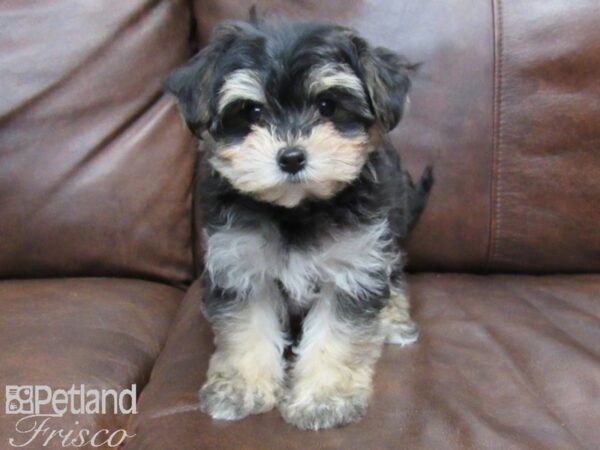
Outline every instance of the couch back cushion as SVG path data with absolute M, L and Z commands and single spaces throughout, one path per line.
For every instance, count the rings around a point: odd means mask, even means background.
M 509 0 L 496 3 L 495 118 L 492 211 L 489 260 L 492 268 L 504 271 L 560 272 L 569 271 L 594 272 L 600 270 L 600 29 L 600 9 L 596 0 Z
M 430 202 L 408 245 L 410 268 L 420 270 L 550 272 L 600 271 L 600 104 L 600 14 L 596 0 L 500 0 L 485 2 L 477 0 L 375 0 L 344 0 L 291 2 L 284 0 L 258 0 L 258 11 L 300 18 L 333 20 L 355 28 L 375 44 L 387 46 L 422 64 L 413 81 L 410 112 L 391 136 L 412 176 L 418 176 L 426 164 L 434 164 L 436 180 Z M 206 41 L 214 24 L 226 18 L 247 18 L 247 5 L 236 0 L 198 1 L 194 3 L 201 43 Z
M 185 0 L 88 0 L 81 2 L 66 0 L 45 0 L 38 2 L 7 1 L 0 4 L 0 171 L 0 277 L 27 277 L 89 275 L 111 275 L 145 277 L 181 283 L 192 278 L 190 191 L 195 156 L 194 143 L 182 125 L 173 102 L 161 93 L 161 78 L 189 56 L 190 12 Z

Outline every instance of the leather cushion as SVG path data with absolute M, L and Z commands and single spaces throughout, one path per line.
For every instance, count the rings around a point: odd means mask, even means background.
M 6 415 L 4 407 L 4 385 L 46 385 L 56 389 L 66 389 L 83 384 L 86 389 L 128 389 L 135 383 L 139 394 L 149 377 L 152 366 L 166 339 L 167 331 L 183 295 L 178 289 L 150 282 L 119 279 L 84 279 L 0 281 L 0 386 L 2 390 L 2 407 L 0 411 L 0 447 L 9 449 L 8 438 L 15 438 L 17 443 L 23 443 L 28 435 L 21 435 L 15 432 L 16 422 L 22 415 Z M 78 430 L 86 428 L 94 432 L 101 429 L 115 430 L 126 426 L 127 417 L 120 415 L 69 415 L 51 419 L 52 429 Z M 42 447 L 43 439 L 39 436 L 29 448 L 63 448 L 58 438 L 46 447 Z
M 161 93 L 162 78 L 189 56 L 190 11 L 186 1 L 120 0 L 75 2 L 64 0 L 4 3 L 0 4 L 0 98 L 0 278 L 79 275 L 141 277 L 184 283 L 192 278 L 191 227 L 191 197 L 190 188 L 195 157 L 195 145 L 182 124 L 174 104 Z
M 209 448 L 232 449 L 277 448 L 362 449 L 437 449 L 492 448 L 515 449 L 554 449 L 595 448 L 600 440 L 600 349 L 600 275 L 562 276 L 493 276 L 422 274 L 409 277 L 409 287 L 415 317 L 421 328 L 421 339 L 411 347 L 387 346 L 376 369 L 375 392 L 366 418 L 361 422 L 339 429 L 312 432 L 300 431 L 286 424 L 276 411 L 235 422 L 215 421 L 198 411 L 197 393 L 204 380 L 209 357 L 213 349 L 211 330 L 198 311 L 202 293 L 197 283 L 188 292 L 167 343 L 154 368 L 151 381 L 142 394 L 140 401 L 140 414 L 133 419 L 131 431 L 138 433 L 126 446 L 127 450 L 170 448 L 186 449 Z
M 600 11 L 597 0 L 545 0 L 523 1 L 496 1 L 496 131 L 494 151 L 494 186 L 493 193 L 494 219 L 492 224 L 489 261 L 491 270 L 539 272 L 600 272 L 600 206 L 600 69 Z

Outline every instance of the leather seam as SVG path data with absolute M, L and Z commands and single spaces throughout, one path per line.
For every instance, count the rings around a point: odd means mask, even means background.
M 497 256 L 498 238 L 500 231 L 501 197 L 500 193 L 501 189 L 501 143 L 502 127 L 503 123 L 502 118 L 502 95 L 503 73 L 503 0 L 493 0 L 494 50 L 494 86 L 492 152 L 489 227 L 487 262 L 487 268 L 490 269 Z

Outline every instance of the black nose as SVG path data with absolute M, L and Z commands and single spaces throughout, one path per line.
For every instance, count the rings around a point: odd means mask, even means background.
M 297 173 L 304 168 L 306 161 L 306 155 L 303 149 L 296 147 L 287 147 L 279 150 L 277 157 L 278 163 L 282 170 L 288 173 L 293 174 Z

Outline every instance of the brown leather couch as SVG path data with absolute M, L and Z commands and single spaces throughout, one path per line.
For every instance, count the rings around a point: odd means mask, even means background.
M 198 411 L 197 392 L 203 381 L 212 344 L 210 329 L 199 313 L 202 292 L 195 280 L 203 263 L 197 237 L 202 218 L 194 216 L 194 164 L 197 147 L 179 119 L 174 102 L 161 92 L 161 79 L 206 40 L 213 25 L 224 18 L 245 17 L 250 2 L 219 0 L 189 2 L 180 0 L 42 0 L 34 2 L 11 0 L 0 3 L 0 278 L 0 396 L 6 385 L 85 386 L 122 389 L 136 383 L 141 394 L 136 415 L 67 415 L 60 419 L 65 428 L 124 429 L 134 435 L 124 449 L 429 449 L 600 449 L 600 43 L 600 11 L 597 0 L 547 0 L 257 1 L 259 9 L 299 17 L 331 19 L 353 26 L 376 43 L 393 48 L 424 64 L 414 80 L 411 111 L 392 137 L 413 174 L 433 162 L 437 180 L 430 203 L 410 242 L 410 293 L 423 336 L 410 348 L 387 346 L 377 369 L 374 395 L 367 417 L 355 426 L 318 432 L 302 432 L 285 424 L 276 411 L 237 422 L 216 422 Z M 6 414 L 0 404 L 0 448 L 8 448 L 18 416 Z M 45 448 L 64 448 L 55 440 Z M 26 448 L 42 448 L 40 440 Z

